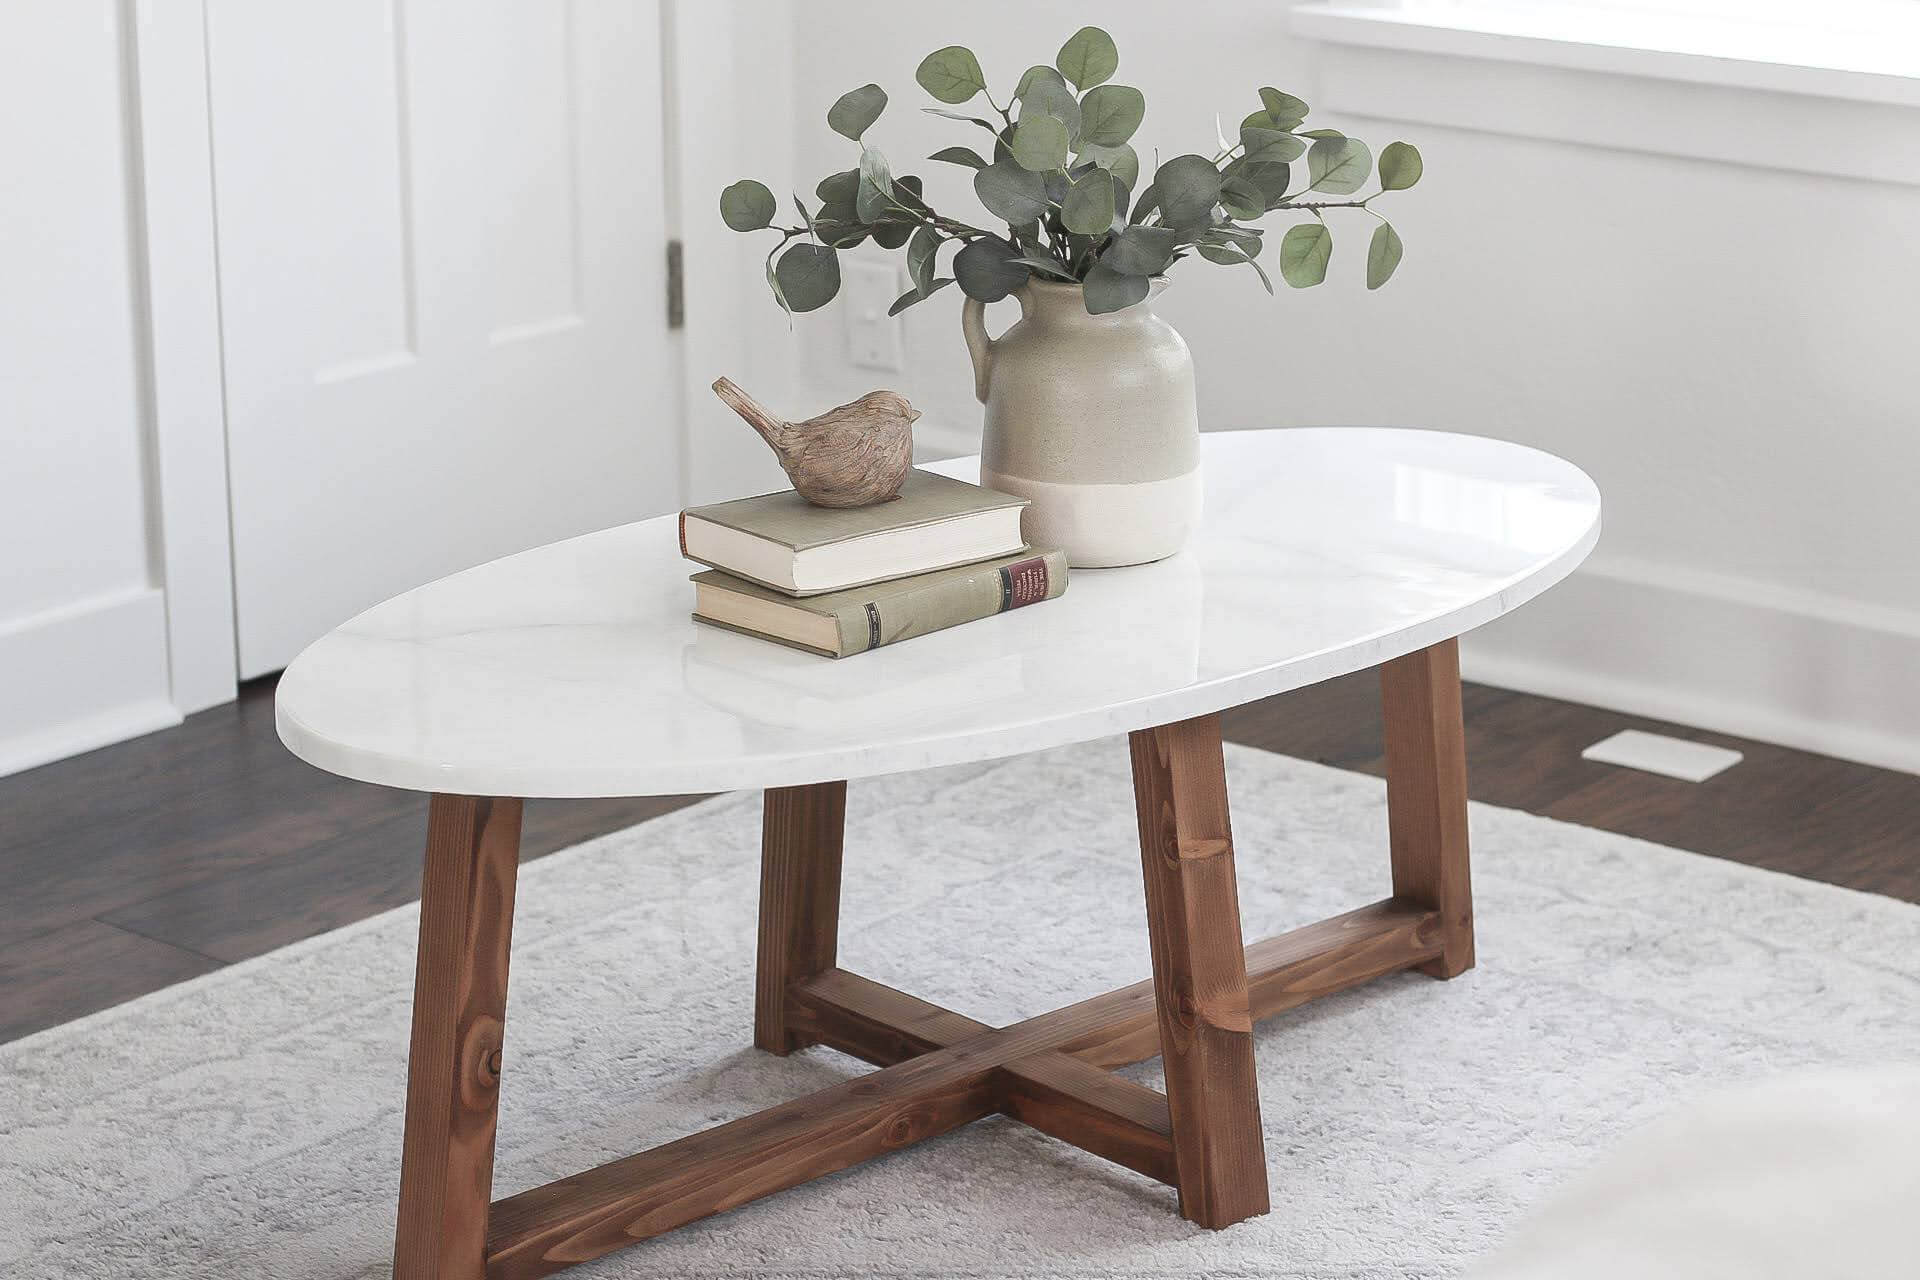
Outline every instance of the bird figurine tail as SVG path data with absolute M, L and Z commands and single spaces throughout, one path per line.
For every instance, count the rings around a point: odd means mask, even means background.
M 712 389 L 721 400 L 756 431 L 782 457 L 791 428 L 788 423 L 768 410 L 728 378 L 722 376 L 712 384 Z

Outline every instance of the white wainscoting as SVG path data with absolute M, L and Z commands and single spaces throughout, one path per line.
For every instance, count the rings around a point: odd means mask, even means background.
M 179 722 L 183 718 L 171 700 L 166 655 L 166 609 L 162 591 L 141 586 L 117 594 L 78 601 L 58 609 L 0 624 L 0 726 L 0 777 Z
M 1883 767 L 1920 773 L 1920 623 L 1920 617 L 1748 580 L 1686 571 L 1601 555 L 1535 603 L 1473 634 L 1463 643 L 1463 671 L 1469 679 L 1767 741 Z

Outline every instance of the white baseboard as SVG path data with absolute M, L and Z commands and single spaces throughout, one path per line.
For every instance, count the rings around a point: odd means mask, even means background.
M 0 777 L 181 722 L 170 697 L 166 621 L 163 592 L 143 586 L 0 625 Z
M 1920 773 L 1920 616 L 1747 580 L 1611 558 L 1596 560 L 1529 605 L 1465 638 L 1462 673 L 1475 681 L 1713 730 L 1888 768 Z

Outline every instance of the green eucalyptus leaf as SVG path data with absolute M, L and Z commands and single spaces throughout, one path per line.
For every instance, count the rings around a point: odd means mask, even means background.
M 1016 126 L 1008 125 L 997 132 L 992 154 L 993 161 L 1012 160 L 1011 142 Z
M 1240 158 L 1247 163 L 1285 163 L 1297 158 L 1306 150 L 1306 144 L 1292 134 L 1282 131 L 1243 125 L 1239 135 L 1244 155 Z
M 910 211 L 926 211 L 926 205 L 921 196 L 923 183 L 916 175 L 905 175 L 893 180 L 891 204 L 871 230 L 874 241 L 883 248 L 894 249 L 907 242 L 914 230 L 923 225 Z
M 1098 144 L 1084 144 L 1078 154 L 1081 160 L 1088 161 L 1107 169 L 1130 187 L 1139 180 L 1139 160 L 1137 154 L 1130 145 L 1124 143 L 1117 146 L 1106 146 Z
M 1332 248 L 1330 229 L 1318 220 L 1292 227 L 1282 239 L 1280 250 L 1280 268 L 1283 279 L 1292 287 L 1301 288 L 1319 284 L 1324 280 Z
M 978 170 L 986 167 L 987 161 L 970 148 L 955 145 L 945 148 L 931 155 L 928 159 L 966 166 Z
M 1083 92 L 1110 79 L 1117 69 L 1118 63 L 1117 49 L 1110 35 L 1100 28 L 1089 26 L 1081 29 L 1066 41 L 1056 55 L 1055 63 L 1066 79 Z
M 1351 194 L 1364 184 L 1371 169 L 1371 153 L 1364 143 L 1356 139 L 1339 137 L 1315 140 L 1308 153 L 1310 188 L 1331 194 Z
M 1372 291 L 1382 286 L 1390 279 L 1402 258 L 1403 246 L 1400 238 L 1390 224 L 1383 222 L 1376 228 L 1370 242 L 1367 259 L 1366 278 L 1367 288 Z
M 1045 114 L 1032 114 L 1022 118 L 1016 127 L 1010 144 L 1013 158 L 1021 167 L 1034 172 L 1042 172 L 1062 168 L 1067 160 L 1070 147 L 1070 135 L 1066 124 L 1056 117 Z
M 1235 172 L 1235 177 L 1245 178 L 1260 189 L 1260 194 L 1266 198 L 1269 209 L 1286 199 L 1286 190 L 1294 178 L 1293 166 L 1266 159 L 1250 165 L 1240 165 Z
M 998 127 L 985 119 L 962 112 L 951 111 L 941 108 L 921 107 L 922 112 L 957 121 L 972 123 L 991 132 L 997 132 Z
M 1224 209 L 1233 217 L 1245 219 L 1259 218 L 1266 210 L 1266 196 L 1261 188 L 1243 176 L 1233 176 L 1223 179 L 1220 186 L 1220 201 Z
M 1083 284 L 1084 305 L 1088 313 L 1096 315 L 1120 311 L 1145 299 L 1150 291 L 1150 282 L 1147 276 L 1122 273 L 1102 258 L 1091 267 Z
M 1178 242 L 1178 234 L 1172 227 L 1151 227 L 1132 225 L 1123 228 L 1100 257 L 1117 272 L 1128 275 L 1151 276 L 1161 273 L 1168 266 Z
M 720 198 L 720 212 L 725 224 L 735 231 L 749 232 L 770 226 L 777 211 L 777 202 L 769 188 L 756 180 L 746 179 L 731 184 L 722 191 Z
M 936 257 L 941 239 L 932 228 L 923 226 L 915 230 L 907 246 L 906 261 L 909 277 L 922 294 L 929 291 L 934 274 Z
M 1222 265 L 1234 265 L 1245 264 L 1251 266 L 1270 295 L 1274 292 L 1270 278 L 1254 257 L 1233 244 L 1215 244 L 1203 243 L 1195 247 L 1197 251 L 1205 260 Z
M 1141 191 L 1134 204 L 1129 220 L 1133 224 L 1141 223 L 1150 215 L 1158 209 L 1158 191 L 1155 183 L 1149 182 Z
M 894 317 L 919 302 L 931 296 L 946 286 L 956 282 L 951 277 L 932 280 L 924 291 L 916 288 L 906 292 L 891 305 L 887 314 Z
M 984 302 L 999 301 L 1031 278 L 1029 268 L 1017 261 L 1019 254 L 1011 244 L 996 237 L 984 237 L 969 242 L 956 254 L 953 264 L 954 274 L 966 296 Z
M 1396 190 L 1410 188 L 1418 182 L 1423 173 L 1423 160 L 1417 148 L 1408 143 L 1396 141 L 1388 144 L 1381 152 L 1378 162 L 1378 170 L 1383 190 Z
M 879 85 L 870 83 L 842 95 L 827 112 L 827 122 L 832 130 L 856 142 L 860 141 L 863 134 L 881 115 L 888 101 L 887 95 Z
M 1153 185 L 1162 216 L 1168 224 L 1183 232 L 1204 227 L 1211 219 L 1212 210 L 1219 197 L 1221 176 L 1212 161 L 1202 156 L 1190 154 L 1176 157 L 1162 164 L 1156 172 Z
M 776 276 L 774 259 L 770 254 L 765 265 L 765 274 L 767 283 L 781 309 L 791 317 L 793 310 Z
M 789 309 L 794 312 L 809 312 L 823 306 L 837 294 L 840 284 L 840 270 L 836 250 L 799 240 L 780 255 L 773 273 L 774 280 Z
M 856 222 L 842 222 L 817 218 L 813 224 L 814 232 L 822 243 L 837 249 L 847 249 L 857 246 L 876 230 Z
M 925 58 L 916 70 L 916 81 L 935 99 L 950 104 L 966 102 L 986 88 L 984 74 L 974 53 L 964 46 L 954 45 L 936 51 Z
M 1112 226 L 1116 205 L 1116 189 L 1113 174 L 1095 166 L 1071 185 L 1062 203 L 1061 222 L 1067 231 L 1090 236 L 1105 233 Z
M 1242 227 L 1229 222 L 1221 224 L 1209 230 L 1202 241 L 1218 244 L 1235 243 L 1250 257 L 1257 257 L 1264 243 L 1262 231 L 1258 228 Z
M 853 217 L 860 187 L 860 170 L 856 168 L 831 174 L 820 180 L 815 189 L 816 196 L 823 202 L 822 216 L 837 215 L 841 213 L 848 217 Z
M 1033 222 L 1045 214 L 1049 206 L 1046 198 L 1044 181 L 1040 175 L 1025 169 L 1009 158 L 995 162 L 975 174 L 973 185 L 976 195 L 986 209 L 1012 226 L 1021 226 Z
M 1262 87 L 1259 92 L 1266 114 L 1281 128 L 1291 130 L 1304 120 L 1309 113 L 1309 106 L 1305 101 L 1272 87 Z
M 1109 84 L 1097 87 L 1088 92 L 1080 104 L 1081 118 L 1080 139 L 1083 151 L 1088 144 L 1116 147 L 1126 143 L 1144 120 L 1145 100 L 1141 91 L 1130 86 Z
M 1263 109 L 1248 114 L 1241 123 L 1241 131 L 1251 128 L 1283 132 L 1291 131 L 1277 121 Z
M 1035 65 L 1026 69 L 1017 85 L 1013 95 L 1014 99 L 1025 102 L 1031 94 L 1035 93 L 1037 82 L 1051 81 L 1072 93 L 1063 76 L 1054 68 L 1044 65 Z
M 874 223 L 884 217 L 890 207 L 890 198 L 893 182 L 889 166 L 883 154 L 874 148 L 867 148 L 862 151 L 859 171 L 860 175 L 855 204 L 858 215 L 863 222 Z
M 1023 82 L 1024 91 L 1020 96 L 1020 121 L 1039 116 L 1050 116 L 1062 122 L 1067 128 L 1070 146 L 1076 145 L 1080 135 L 1082 120 L 1082 107 L 1073 91 L 1054 68 L 1037 66 L 1029 70 Z
M 1318 140 L 1325 139 L 1338 139 L 1346 136 L 1342 131 L 1332 128 L 1318 128 L 1312 130 L 1296 131 L 1299 136 Z
M 1127 226 L 1128 202 L 1131 196 L 1130 186 L 1119 174 L 1112 174 L 1115 191 L 1114 214 L 1107 231 L 1116 234 Z
M 1077 282 L 1071 273 L 1056 260 L 1050 257 L 1034 255 L 1020 255 L 1011 260 L 1062 282 Z

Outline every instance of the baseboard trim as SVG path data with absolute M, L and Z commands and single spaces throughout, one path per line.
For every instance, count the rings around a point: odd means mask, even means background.
M 9 622 L 0 628 L 0 764 L 0 777 L 182 722 L 170 696 L 165 601 L 159 588 L 139 587 Z
M 1469 679 L 1524 692 L 1574 701 L 1898 770 L 1920 772 L 1920 684 L 1910 677 L 1920 666 L 1920 620 L 1908 613 L 1722 575 L 1680 570 L 1619 558 L 1590 563 L 1532 604 L 1468 636 L 1463 645 L 1463 672 Z

